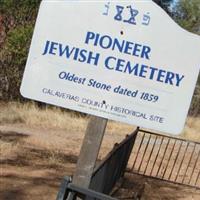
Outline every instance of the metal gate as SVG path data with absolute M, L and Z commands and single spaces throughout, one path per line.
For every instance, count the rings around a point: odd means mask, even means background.
M 183 139 L 179 139 L 174 137 L 166 136 L 142 130 L 139 130 L 132 153 L 131 154 L 129 162 L 129 168 L 128 172 L 142 175 L 171 182 L 190 186 L 200 188 L 200 143 L 189 141 Z
M 90 189 L 92 189 L 96 191 L 101 192 L 105 194 L 109 194 L 110 193 L 117 182 L 124 174 L 127 167 L 127 164 L 129 160 L 131 152 L 135 142 L 136 136 L 137 138 L 138 129 L 137 129 L 131 134 L 126 136 L 126 137 L 120 144 L 116 144 L 111 152 L 102 160 L 100 164 L 98 164 L 93 173 L 92 180 L 91 179 Z

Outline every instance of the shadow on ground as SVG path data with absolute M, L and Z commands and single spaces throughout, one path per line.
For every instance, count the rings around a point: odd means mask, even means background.
M 197 191 L 196 189 L 188 187 L 170 183 L 149 178 L 139 175 L 134 174 L 126 173 L 123 181 L 119 189 L 116 189 L 114 196 L 120 199 L 126 200 L 134 199 L 137 193 L 141 200 L 177 200 L 181 199 L 182 200 L 186 200 L 199 199 L 200 195 L 200 191 Z
M 26 138 L 30 136 L 25 134 L 20 133 L 10 132 L 1 132 L 0 130 L 0 140 L 6 142 L 14 142 L 16 143 L 20 141 L 24 138 Z
M 60 150 L 48 149 L 44 149 L 31 146 L 26 144 L 27 138 L 31 136 L 19 133 L 11 132 L 0 132 L 0 140 L 1 144 L 5 144 L 3 149 L 0 151 L 6 151 L 6 144 L 12 144 L 8 148 L 13 148 L 15 152 L 14 155 L 2 156 L 0 160 L 1 167 L 0 194 L 0 200 L 9 200 L 13 199 L 18 200 L 31 200 L 35 199 L 40 200 L 46 199 L 51 200 L 55 199 L 62 179 L 66 175 L 71 175 L 75 167 L 77 160 L 77 156 L 72 155 L 68 155 L 64 153 Z M 11 150 L 11 154 L 14 154 Z

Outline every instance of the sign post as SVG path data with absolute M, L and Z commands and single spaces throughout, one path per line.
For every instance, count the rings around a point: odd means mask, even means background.
M 77 185 L 88 189 L 90 182 L 98 155 L 104 134 L 107 122 L 107 119 L 104 119 L 99 117 L 91 116 L 86 131 L 82 146 L 77 164 L 75 173 L 73 177 L 73 183 Z

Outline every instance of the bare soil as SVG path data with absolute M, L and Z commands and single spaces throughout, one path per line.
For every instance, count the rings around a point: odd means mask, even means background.
M 1 165 L 0 170 L 1 175 L 0 182 L 0 200 L 55 200 L 62 178 L 66 175 L 70 176 L 74 172 L 81 145 L 84 134 L 81 132 L 74 129 L 70 131 L 52 129 L 32 128 L 19 124 L 13 125 L 1 125 L 0 128 Z M 122 182 L 121 187 L 114 192 L 114 196 L 121 199 L 133 199 L 136 192 L 142 192 L 142 200 L 200 200 L 200 190 L 183 186 L 181 186 L 136 175 L 126 173 L 125 178 Z M 101 159 L 109 152 L 114 144 L 121 141 L 127 133 L 122 134 L 120 133 L 107 132 L 104 139 L 99 157 Z

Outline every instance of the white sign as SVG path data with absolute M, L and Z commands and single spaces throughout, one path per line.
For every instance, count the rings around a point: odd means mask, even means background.
M 28 59 L 21 87 L 21 93 L 24 97 L 110 119 L 124 122 L 160 131 L 176 134 L 180 132 L 184 125 L 199 71 L 200 63 L 200 37 L 183 30 L 159 7 L 151 1 L 80 1 L 42 1 L 35 28 Z

